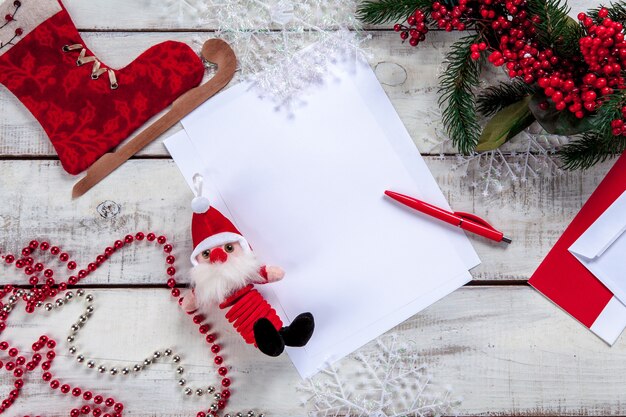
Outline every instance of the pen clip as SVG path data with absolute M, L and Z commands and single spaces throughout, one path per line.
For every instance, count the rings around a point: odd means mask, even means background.
M 497 229 L 493 227 L 493 226 L 483 219 L 473 214 L 464 212 L 455 212 L 454 214 L 464 219 L 466 219 L 481 225 L 489 229 L 494 231 L 498 231 Z

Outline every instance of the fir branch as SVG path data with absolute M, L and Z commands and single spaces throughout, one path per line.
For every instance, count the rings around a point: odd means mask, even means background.
M 626 150 L 626 137 L 622 136 L 603 136 L 594 132 L 584 133 L 581 138 L 576 141 L 566 145 L 558 152 L 564 163 L 564 168 L 569 170 L 582 169 L 587 169 L 612 157 L 620 154 Z
M 535 25 L 538 39 L 543 45 L 554 49 L 558 55 L 570 57 L 576 55 L 579 51 L 579 40 L 582 34 L 582 29 L 579 23 L 568 16 L 570 9 L 567 4 L 567 0 L 528 0 L 528 10 L 529 14 L 538 16 L 539 20 Z
M 626 136 L 616 136 L 612 135 L 611 121 L 622 118 L 621 110 L 626 102 L 626 91 L 620 91 L 611 95 L 600 108 L 595 116 L 591 119 L 591 129 L 578 140 L 563 147 L 559 152 L 564 162 L 564 168 L 569 169 L 586 169 L 591 167 L 597 163 L 602 162 L 613 156 L 620 154 L 626 149 Z
M 587 14 L 596 21 L 598 21 L 598 13 L 601 8 L 606 7 L 609 11 L 608 17 L 614 21 L 622 23 L 626 23 L 626 1 L 619 1 L 617 2 L 612 2 L 607 6 L 600 5 L 596 8 L 590 10 Z
M 367 0 L 360 5 L 357 11 L 357 17 L 364 22 L 370 24 L 379 24 L 400 21 L 404 21 L 414 12 L 418 9 L 425 11 L 430 11 L 432 4 L 432 0 Z
M 438 92 L 440 94 L 439 105 L 442 109 L 442 121 L 454 145 L 464 154 L 468 154 L 474 151 L 480 135 L 481 129 L 478 123 L 474 90 L 478 85 L 482 64 L 481 60 L 476 61 L 472 60 L 470 46 L 480 40 L 480 34 L 463 37 L 453 44 L 444 61 L 446 67 L 439 79 L 440 85 Z
M 535 93 L 536 89 L 520 80 L 516 79 L 511 82 L 502 82 L 495 86 L 491 86 L 482 91 L 478 96 L 477 101 L 477 109 L 480 114 L 487 117 L 495 114 L 504 108 L 521 100 L 528 95 Z

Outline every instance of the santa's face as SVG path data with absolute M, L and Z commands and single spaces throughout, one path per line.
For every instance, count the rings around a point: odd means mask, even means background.
M 196 259 L 199 264 L 205 264 L 226 263 L 230 257 L 237 258 L 244 255 L 244 251 L 239 242 L 232 242 L 221 246 L 217 246 L 204 251 L 197 255 Z

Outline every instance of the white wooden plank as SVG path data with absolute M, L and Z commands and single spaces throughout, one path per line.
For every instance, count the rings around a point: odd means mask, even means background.
M 182 278 L 188 266 L 186 259 L 191 250 L 189 229 L 191 192 L 184 182 L 174 163 L 169 160 L 131 160 L 84 197 L 72 202 L 70 197 L 73 180 L 53 161 L 0 161 L 0 194 L 5 202 L 0 207 L 0 248 L 13 253 L 34 238 L 45 238 L 60 245 L 84 264 L 94 259 L 107 245 L 129 233 L 152 230 L 167 235 L 175 245 Z M 475 280 L 523 280 L 529 277 L 605 174 L 611 164 L 606 163 L 590 171 L 571 173 L 554 180 L 542 178 L 532 180 L 522 188 L 514 188 L 492 199 L 486 199 L 470 188 L 473 178 L 462 178 L 458 172 L 450 170 L 455 158 L 440 159 L 429 156 L 427 163 L 454 209 L 473 212 L 485 217 L 512 237 L 514 243 L 507 248 L 475 237 L 470 237 L 484 264 L 474 271 Z M 133 248 L 117 256 L 91 279 L 91 283 L 120 284 L 164 283 L 163 257 L 157 251 Z M 11 274 L 12 278 L 24 283 L 24 274 Z
M 186 9 L 186 5 L 221 4 L 217 2 L 213 2 L 198 0 L 185 1 L 179 0 L 134 0 L 130 1 L 120 0 L 94 0 L 87 2 L 76 0 L 65 0 L 64 3 L 79 28 L 105 30 L 126 30 L 185 29 L 189 30 L 196 29 L 213 30 L 218 26 L 218 22 L 209 15 L 205 16 L 199 16 L 190 9 Z M 600 4 L 600 0 L 568 0 L 571 9 L 570 15 L 574 17 L 578 12 L 587 10 Z M 182 6 L 179 10 L 176 6 L 179 1 Z M 380 27 L 389 27 L 393 25 L 389 24 Z
M 606 415 L 623 414 L 626 394 L 622 388 L 626 382 L 626 345 L 620 340 L 612 349 L 533 290 L 525 287 L 477 287 L 461 289 L 394 329 L 404 340 L 413 340 L 435 382 L 443 386 L 450 385 L 463 400 L 458 414 L 539 415 L 564 414 Z M 159 348 L 174 347 L 181 352 L 189 381 L 214 383 L 215 372 L 209 362 L 211 355 L 194 326 L 169 297 L 166 290 L 95 290 L 96 311 L 77 341 L 79 348 L 109 367 L 121 359 L 133 364 Z M 27 350 L 35 338 L 44 333 L 61 340 L 54 369 L 64 381 L 104 392 L 125 403 L 128 416 L 175 416 L 192 415 L 199 403 L 196 399 L 182 398 L 170 366 L 155 366 L 153 371 L 130 377 L 109 377 L 87 370 L 70 359 L 64 339 L 82 309 L 72 301 L 64 310 L 46 317 L 39 313 L 27 317 L 20 311 L 15 312 L 3 336 Z M 233 390 L 233 411 L 254 409 L 275 417 L 306 415 L 299 401 L 303 396 L 295 388 L 300 380 L 287 357 L 268 358 L 243 343 L 228 324 L 215 313 L 215 328 L 223 340 L 224 354 L 232 368 Z M 67 416 L 68 402 L 60 400 L 34 377 L 24 389 L 25 396 L 11 410 L 12 415 L 47 411 L 46 416 Z M 10 381 L 5 372 L 0 372 L 0 384 L 5 392 Z

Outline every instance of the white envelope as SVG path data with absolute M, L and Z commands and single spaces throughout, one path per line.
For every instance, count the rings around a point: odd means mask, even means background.
M 613 293 L 621 302 L 626 304 L 626 192 L 624 192 L 568 250 Z

